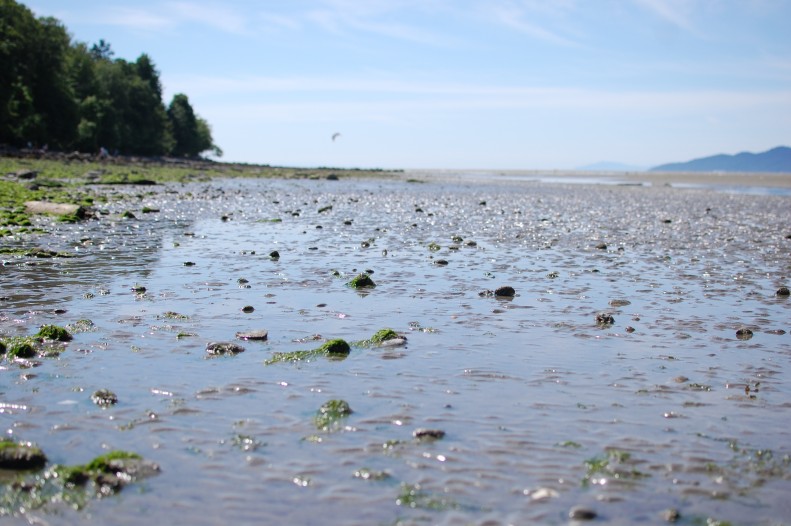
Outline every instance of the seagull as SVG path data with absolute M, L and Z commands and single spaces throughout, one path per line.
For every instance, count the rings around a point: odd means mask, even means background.
M 331 137 L 333 142 L 339 137 L 341 136 L 341 133 L 337 132 L 335 132 Z

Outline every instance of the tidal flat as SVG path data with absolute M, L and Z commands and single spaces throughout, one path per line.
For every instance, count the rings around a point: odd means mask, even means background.
M 789 524 L 791 518 L 791 319 L 791 197 L 661 185 L 621 185 L 511 178 L 462 177 L 410 173 L 308 178 L 185 178 L 143 185 L 106 183 L 78 191 L 90 214 L 74 222 L 36 215 L 0 239 L 0 338 L 9 343 L 31 338 L 35 354 L 26 358 L 4 354 L 0 365 L 0 421 L 5 439 L 43 454 L 30 469 L 0 469 L 0 522 L 11 524 L 428 524 Z M 84 485 L 62 481 L 66 466 L 94 466 Z M 72 339 L 57 342 L 38 336 L 43 326 L 64 327 Z M 117 457 L 142 463 L 120 471 L 103 459 Z

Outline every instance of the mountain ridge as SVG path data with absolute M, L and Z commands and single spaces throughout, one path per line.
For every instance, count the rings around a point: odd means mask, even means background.
M 721 154 L 695 159 L 685 162 L 667 163 L 650 168 L 649 171 L 656 172 L 764 172 L 791 173 L 791 148 L 784 146 L 779 146 L 766 151 L 758 153 L 744 152 L 732 155 L 726 154 Z

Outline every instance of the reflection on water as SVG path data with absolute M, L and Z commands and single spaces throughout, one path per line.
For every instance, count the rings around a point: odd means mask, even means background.
M 121 496 L 96 502 L 85 512 L 59 512 L 58 520 L 89 523 L 190 522 L 373 524 L 566 523 L 572 506 L 588 507 L 609 523 L 662 522 L 661 512 L 676 508 L 689 524 L 709 518 L 740 523 L 777 523 L 789 517 L 789 432 L 785 415 L 791 405 L 788 375 L 790 302 L 774 293 L 788 282 L 789 202 L 787 197 L 690 192 L 669 188 L 511 184 L 375 181 L 242 181 L 162 188 L 136 204 L 161 210 L 132 220 L 59 227 L 51 242 L 80 252 L 78 258 L 36 263 L 12 260 L 3 267 L 0 329 L 6 334 L 32 333 L 40 324 L 93 320 L 96 330 L 77 334 L 64 354 L 30 371 L 4 361 L 0 397 L 4 430 L 42 446 L 52 462 L 83 463 L 108 448 L 134 450 L 161 465 L 162 473 Z M 401 348 L 354 347 L 348 359 L 263 364 L 274 353 L 316 348 L 325 339 L 363 340 L 387 326 L 409 338 Z M 232 341 L 237 331 L 268 329 L 269 340 L 241 342 L 246 352 L 208 359 L 206 342 Z M 333 433 L 315 428 L 315 412 L 330 399 L 346 399 L 353 411 Z M 100 388 L 112 388 L 120 402 L 107 410 L 92 405 L 89 394 Z M 361 271 L 371 271 L 377 288 L 358 293 L 344 284 Z M 442 440 L 420 441 L 412 436 L 418 427 L 445 431 Z M 504 284 L 517 290 L 512 300 L 479 295 Z M 736 339 L 737 328 L 751 327 L 753 339 Z M 612 314 L 614 324 L 596 324 L 600 312 Z

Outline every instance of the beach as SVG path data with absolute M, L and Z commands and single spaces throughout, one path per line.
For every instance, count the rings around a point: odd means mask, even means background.
M 4 238 L 3 245 L 21 250 L 2 255 L 0 335 L 9 338 L 35 334 L 42 325 L 64 326 L 74 337 L 55 352 L 0 363 L 0 413 L 6 436 L 36 444 L 47 455 L 47 466 L 83 464 L 108 451 L 133 451 L 158 469 L 99 499 L 89 482 L 78 506 L 55 498 L 34 500 L 10 481 L 3 486 L 0 515 L 11 524 L 137 524 L 144 521 L 197 524 L 555 524 L 582 523 L 779 524 L 791 518 L 791 432 L 788 428 L 791 300 L 781 290 L 791 284 L 787 255 L 791 246 L 791 204 L 789 176 L 464 170 L 412 171 L 376 175 L 165 182 L 147 186 L 109 185 L 96 189 L 94 219 L 69 224 L 36 217 L 41 234 Z M 24 474 L 29 485 L 62 495 L 44 471 Z M 328 354 L 321 346 L 339 338 L 350 344 L 348 352 Z M 116 403 L 98 404 L 91 396 L 104 388 L 116 395 Z M 398 337 L 380 343 L 371 336 L 390 328 Z M 216 353 L 216 342 L 235 344 L 233 352 Z M 363 274 L 374 284 L 356 288 L 351 282 Z M 51 250 L 56 257 L 37 258 L 31 248 Z M 267 339 L 245 339 L 237 334 L 265 332 Z

